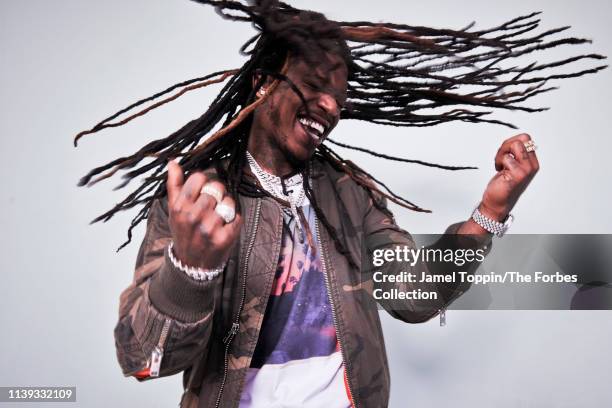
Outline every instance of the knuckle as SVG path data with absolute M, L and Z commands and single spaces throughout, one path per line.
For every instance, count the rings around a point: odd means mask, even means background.
M 200 220 L 200 216 L 199 212 L 194 211 L 190 211 L 187 215 L 186 217 L 186 221 L 191 225 L 193 225 L 197 224 Z
M 235 200 L 230 196 L 225 196 L 223 202 L 227 205 L 235 208 Z
M 225 184 L 224 184 L 220 182 L 219 181 L 219 186 L 220 190 L 224 196 L 227 194 L 227 190 Z
M 201 172 L 199 171 L 197 171 L 195 172 L 189 176 L 188 181 L 190 180 L 194 183 L 200 183 L 206 180 L 206 179 L 205 175 Z
M 182 208 L 182 204 L 179 202 L 176 203 L 170 207 L 170 215 L 176 218 L 176 217 L 180 217 L 183 211 Z
M 181 188 L 179 197 L 183 200 L 188 200 L 191 193 L 191 187 L 192 183 L 185 183 L 185 185 Z
M 205 223 L 200 223 L 198 229 L 201 236 L 206 239 L 210 239 L 211 237 L 211 230 L 209 226 Z
M 523 142 L 519 140 L 516 140 L 512 142 L 511 147 L 513 154 L 517 155 L 522 158 L 524 158 L 527 153 L 526 149 Z
M 199 209 L 205 212 L 206 212 L 210 205 L 212 198 L 212 197 L 207 194 L 201 194 L 195 204 L 198 208 Z
M 525 142 L 530 140 L 531 138 L 529 134 L 525 133 L 520 133 L 522 134 L 519 134 L 513 138 L 515 141 L 520 141 Z
M 220 246 L 223 248 L 229 248 L 235 242 L 236 242 L 237 235 L 232 231 L 227 231 L 225 232 L 218 235 L 220 235 L 219 240 L 220 238 Z
M 200 232 L 200 236 L 208 241 L 212 244 L 214 240 L 214 229 L 210 224 L 205 222 L 201 222 L 199 227 L 197 228 Z
M 225 185 L 221 182 L 217 180 L 215 180 L 208 183 L 211 185 L 219 191 L 222 195 L 223 197 L 226 193 L 226 189 Z
M 221 233 L 216 233 L 211 235 L 210 240 L 211 240 L 211 244 L 216 248 L 221 248 L 225 247 L 225 234 Z

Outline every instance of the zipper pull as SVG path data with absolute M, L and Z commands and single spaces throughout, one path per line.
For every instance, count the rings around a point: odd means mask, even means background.
M 234 322 L 230 330 L 227 334 L 223 339 L 223 343 L 226 344 L 228 344 L 230 340 L 231 341 L 238 331 L 239 327 L 239 324 L 235 322 Z
M 153 350 L 151 356 L 151 360 L 149 376 L 152 377 L 158 377 L 159 375 L 160 368 L 163 355 L 163 348 L 156 346 Z
M 167 318 L 163 324 L 158 343 L 153 350 L 151 356 L 149 371 L 149 377 L 159 377 L 161 363 L 164 352 L 163 348 L 171 325 L 171 320 Z
M 441 327 L 444 327 L 446 324 L 446 311 L 444 308 L 439 310 L 440 324 Z

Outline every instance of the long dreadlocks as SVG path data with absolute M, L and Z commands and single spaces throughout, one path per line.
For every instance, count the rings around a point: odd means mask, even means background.
M 561 46 L 589 43 L 586 39 L 570 37 L 555 38 L 570 27 L 557 28 L 537 33 L 540 22 L 539 13 L 518 17 L 491 29 L 472 30 L 474 23 L 460 30 L 439 29 L 401 24 L 333 21 L 316 12 L 297 9 L 275 0 L 246 1 L 194 0 L 211 6 L 226 19 L 251 22 L 259 33 L 242 46 L 241 53 L 249 58 L 241 68 L 222 71 L 179 83 L 127 107 L 75 136 L 75 147 L 80 137 L 111 127 L 120 126 L 190 91 L 216 83 L 226 82 L 206 112 L 168 136 L 151 142 L 129 156 L 121 157 L 92 170 L 79 181 L 79 186 L 92 185 L 123 170 L 123 181 L 117 188 L 122 188 L 135 178 L 147 174 L 142 183 L 122 201 L 91 222 L 108 221 L 116 212 L 143 205 L 128 229 L 128 239 L 119 249 L 131 242 L 132 231 L 147 215 L 153 201 L 165 195 L 166 166 L 169 159 L 180 157 L 180 164 L 187 173 L 212 166 L 217 168 L 232 197 L 239 205 L 238 194 L 249 194 L 242 186 L 246 151 L 253 112 L 265 98 L 256 98 L 257 91 L 268 78 L 274 81 L 267 96 L 280 81 L 286 81 L 306 106 L 302 92 L 285 75 L 290 54 L 315 62 L 319 52 L 331 52 L 341 56 L 348 67 L 347 103 L 342 109 L 340 119 L 352 119 L 393 126 L 429 126 L 454 121 L 495 123 L 515 128 L 512 124 L 491 118 L 490 114 L 496 109 L 536 112 L 547 109 L 525 106 L 523 101 L 556 88 L 547 85 L 550 80 L 578 77 L 597 72 L 607 67 L 603 64 L 575 72 L 559 73 L 554 69 L 582 60 L 603 60 L 604 55 L 586 54 L 546 63 L 533 62 L 527 65 L 507 65 L 519 57 Z M 323 143 L 314 155 L 347 175 L 365 189 L 372 198 L 382 196 L 408 209 L 429 212 L 392 192 L 387 186 L 352 162 L 344 159 Z M 323 224 L 330 233 L 341 253 L 348 254 L 318 205 L 315 193 L 304 176 L 306 193 Z M 470 169 L 386 156 L 369 150 L 329 140 L 338 145 L 388 159 L 409 162 L 451 170 Z M 152 104 L 121 120 L 113 121 L 148 103 Z M 375 198 L 374 204 L 385 209 Z M 227 167 L 219 166 L 222 161 L 227 162 Z M 219 123 L 220 129 L 210 134 Z M 254 86 L 252 78 L 260 78 Z

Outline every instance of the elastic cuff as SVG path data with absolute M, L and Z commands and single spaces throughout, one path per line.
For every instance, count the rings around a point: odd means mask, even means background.
M 214 288 L 221 279 L 214 279 L 210 281 L 197 281 L 190 277 L 185 273 L 173 265 L 168 256 L 168 250 L 164 251 L 164 263 L 158 272 L 152 276 L 149 288 L 149 299 L 158 311 L 172 318 L 180 321 L 189 323 L 199 321 L 207 315 L 213 310 L 214 300 Z
M 457 234 L 457 232 L 464 222 L 459 222 L 449 226 L 446 230 L 444 234 L 452 236 L 455 243 L 458 248 L 467 249 L 477 249 L 481 248 L 485 249 L 486 253 L 490 252 L 492 241 L 493 236 L 488 234 Z

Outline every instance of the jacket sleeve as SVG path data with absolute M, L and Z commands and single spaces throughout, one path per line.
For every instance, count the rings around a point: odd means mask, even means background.
M 219 296 L 221 283 L 219 278 L 202 282 L 194 280 L 173 266 L 168 256 L 168 248 L 171 238 L 168 222 L 167 200 L 155 200 L 149 213 L 145 236 L 138 253 L 133 281 L 120 295 L 119 316 L 114 333 L 118 361 L 125 376 L 133 376 L 140 380 L 172 375 L 189 368 L 208 347 L 212 329 L 212 318 L 214 313 L 215 297 Z
M 364 278 L 371 281 L 372 294 L 376 302 L 395 318 L 412 323 L 424 322 L 435 316 L 469 288 L 469 284 L 461 282 L 457 273 L 453 277 L 453 272 L 463 271 L 473 275 L 483 257 L 491 250 L 491 236 L 455 234 L 462 223 L 453 224 L 432 244 L 425 247 L 417 246 L 412 236 L 397 225 L 392 214 L 387 208 L 386 199 L 376 195 L 369 200 L 364 220 L 364 232 L 367 271 Z M 399 246 L 400 250 L 405 247 L 413 249 L 430 250 L 430 253 L 447 254 L 451 251 L 458 255 L 473 254 L 473 261 L 458 265 L 448 260 L 431 262 L 419 256 L 416 262 L 384 262 L 379 266 L 372 265 L 374 250 L 396 250 Z M 394 298 L 382 299 L 382 294 L 396 294 L 402 292 L 420 292 L 436 293 L 436 299 L 420 299 Z M 421 282 L 422 275 L 433 276 L 447 275 L 455 278 L 450 282 Z M 402 276 L 402 272 L 412 273 L 415 277 L 414 282 L 395 282 L 388 277 Z M 480 253 L 480 260 L 476 255 Z

